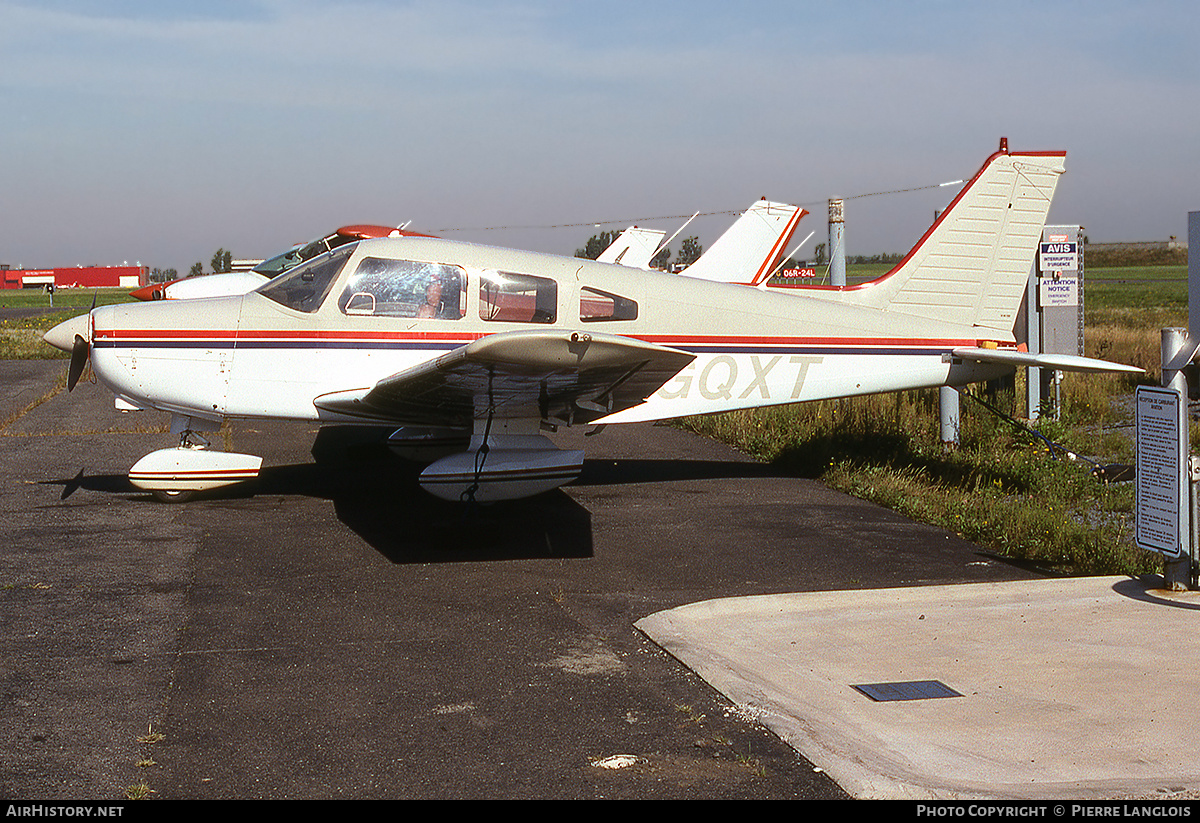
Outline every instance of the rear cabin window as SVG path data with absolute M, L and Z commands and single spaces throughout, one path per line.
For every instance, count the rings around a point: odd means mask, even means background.
M 588 287 L 583 287 L 580 292 L 580 321 L 589 322 L 623 320 L 635 320 L 638 315 L 638 307 L 636 302 L 628 298 Z
M 361 261 L 339 298 L 339 307 L 346 315 L 444 319 L 461 319 L 465 312 L 465 272 L 454 265 L 368 257 Z
M 486 271 L 482 274 L 480 292 L 480 317 L 487 321 L 533 323 L 554 323 L 557 317 L 557 283 L 551 279 L 529 275 L 497 271 Z
M 319 256 L 270 281 L 258 289 L 259 293 L 293 310 L 310 313 L 315 312 L 324 301 L 340 271 L 354 249 L 354 245 L 342 247 L 330 253 Z

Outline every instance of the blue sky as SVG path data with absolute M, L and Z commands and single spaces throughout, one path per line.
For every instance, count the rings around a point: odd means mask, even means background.
M 0 262 L 29 266 L 137 262 L 182 271 L 224 246 L 238 257 L 264 257 L 347 222 L 403 223 L 451 237 L 570 254 L 598 228 L 622 228 L 634 219 L 672 231 L 692 212 L 716 213 L 689 226 L 706 244 L 758 196 L 802 204 L 812 211 L 799 230 L 823 240 L 825 200 L 969 178 L 1006 135 L 1013 150 L 1067 150 L 1067 166 L 1050 221 L 1085 225 L 1092 241 L 1147 240 L 1186 235 L 1187 211 L 1200 208 L 1200 5 L 1193 2 L 773 2 L 513 3 L 268 0 L 264 2 L 0 2 Z M 957 188 L 934 189 L 848 201 L 846 240 L 850 254 L 906 251 Z

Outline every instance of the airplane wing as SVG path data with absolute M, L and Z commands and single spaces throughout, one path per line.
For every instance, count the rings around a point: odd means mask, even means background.
M 1019 366 L 1031 366 L 1058 370 L 1073 371 L 1145 373 L 1141 368 L 1073 355 L 1059 354 L 1038 354 L 1007 349 L 995 349 L 968 347 L 953 348 L 950 354 L 961 359 Z
M 639 404 L 695 358 L 693 354 L 618 335 L 563 330 L 511 331 L 488 335 L 437 358 L 380 380 L 373 386 L 321 395 L 314 402 L 318 409 L 345 415 L 407 424 L 467 427 L 492 413 L 498 419 L 530 418 L 582 425 Z

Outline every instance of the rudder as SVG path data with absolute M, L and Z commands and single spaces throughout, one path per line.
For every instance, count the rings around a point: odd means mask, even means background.
M 1064 172 L 1065 152 L 1009 152 L 1004 140 L 999 151 L 992 155 L 896 268 L 872 282 L 815 295 L 911 315 L 1008 334 L 1012 333 L 1059 176 Z

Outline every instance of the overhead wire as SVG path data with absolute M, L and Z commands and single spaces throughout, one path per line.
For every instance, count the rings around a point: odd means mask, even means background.
M 693 219 L 698 216 L 703 217 L 726 215 L 740 215 L 745 209 L 726 209 L 692 214 L 665 215 L 585 221 L 554 224 L 539 224 L 490 226 L 454 226 L 431 229 L 430 231 L 442 233 L 458 231 L 493 231 L 597 227 L 615 224 L 637 224 L 650 221 L 665 220 Z M 885 195 L 914 192 L 960 184 L 963 180 L 908 188 L 864 193 L 835 199 L 852 200 Z M 795 204 L 804 207 L 818 207 L 823 201 L 809 201 Z

